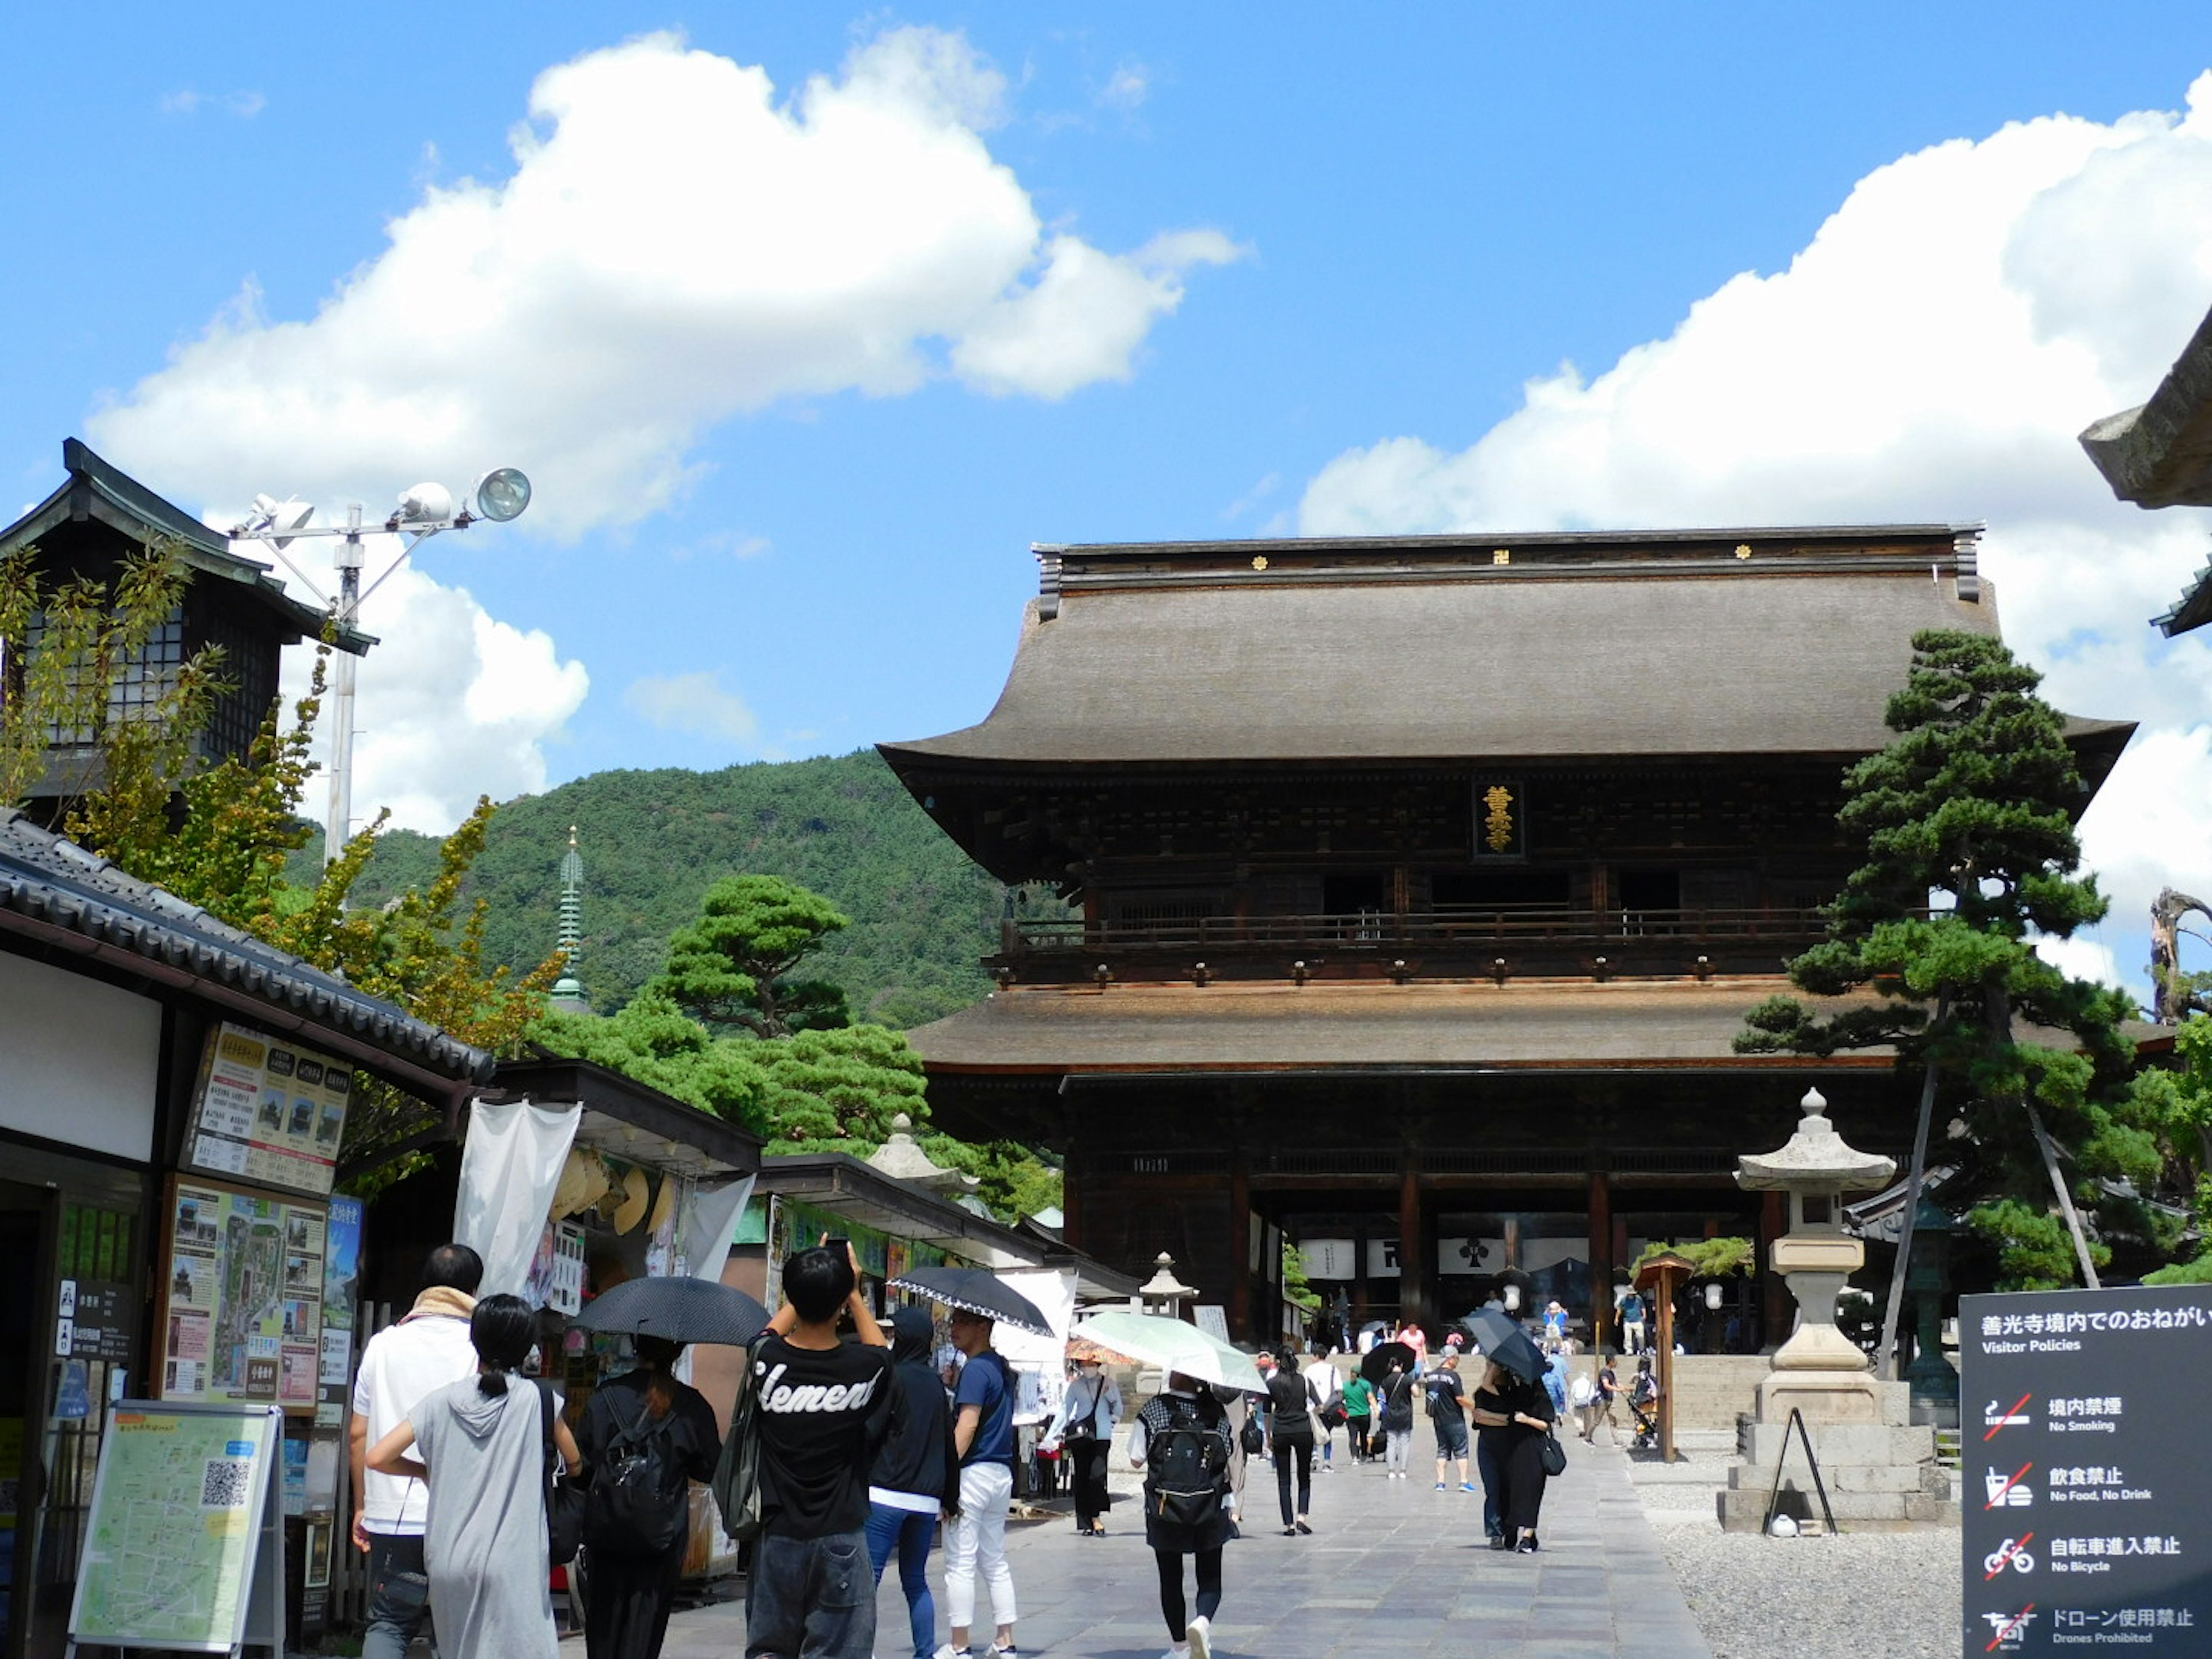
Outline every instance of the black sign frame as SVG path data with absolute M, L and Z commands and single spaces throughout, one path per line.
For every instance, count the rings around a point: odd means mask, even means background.
M 2212 1363 L 2212 1285 L 1972 1295 L 1960 1297 L 1962 1655 L 2101 1653 L 2197 1656 L 2212 1650 L 2212 1437 L 2189 1400 Z

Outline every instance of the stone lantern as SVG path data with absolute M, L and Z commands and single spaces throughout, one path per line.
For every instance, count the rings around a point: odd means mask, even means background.
M 1883 1187 L 1894 1176 L 1895 1160 L 1859 1152 L 1844 1142 L 1826 1115 L 1826 1100 L 1810 1090 L 1802 1102 L 1802 1119 L 1789 1143 L 1773 1153 L 1740 1158 L 1736 1181 L 1746 1189 L 1784 1191 L 1789 1196 L 1789 1231 L 1771 1246 L 1771 1266 L 1785 1278 L 1797 1303 L 1796 1328 L 1771 1358 L 1772 1371 L 1758 1389 L 1756 1416 L 1743 1440 L 1743 1460 L 1731 1468 L 1717 1501 L 1722 1525 L 1730 1531 L 1763 1528 L 1771 1494 L 1801 1526 L 1812 1522 L 1811 1498 L 1820 1491 L 1838 1524 L 1867 1530 L 1956 1521 L 1947 1472 L 1936 1462 L 1934 1428 L 1911 1421 L 1906 1384 L 1876 1381 L 1865 1354 L 1835 1325 L 1838 1299 L 1848 1276 L 1864 1262 L 1863 1244 L 1843 1229 L 1844 1194 Z M 1802 1418 L 1806 1443 L 1790 1457 L 1791 1413 Z M 1812 1473 L 1802 1459 L 1808 1445 L 1826 1484 L 1808 1491 Z
M 1164 1250 L 1156 1258 L 1156 1271 L 1152 1279 L 1139 1287 L 1139 1293 L 1146 1312 L 1178 1318 L 1182 1302 L 1195 1296 L 1198 1292 L 1194 1288 L 1181 1284 L 1173 1273 L 1173 1257 Z
M 1816 1089 L 1808 1091 L 1801 1103 L 1802 1120 L 1791 1140 L 1774 1153 L 1740 1157 L 1736 1181 L 1746 1190 L 1784 1190 L 1789 1198 L 1789 1231 L 1771 1245 L 1770 1266 L 1785 1279 L 1798 1304 L 1795 1331 L 1772 1357 L 1773 1373 L 1759 1389 L 1760 1420 L 1778 1420 L 1795 1407 L 1811 1422 L 1878 1422 L 1882 1414 L 1866 1356 L 1836 1325 L 1837 1301 L 1849 1276 L 1864 1263 L 1864 1245 L 1843 1230 L 1843 1194 L 1881 1187 L 1893 1179 L 1895 1160 L 1859 1152 L 1845 1143 L 1826 1115 L 1826 1102 Z

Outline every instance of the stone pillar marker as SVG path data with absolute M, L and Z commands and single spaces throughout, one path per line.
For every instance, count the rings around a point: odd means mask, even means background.
M 1814 1088 L 1801 1101 L 1802 1121 L 1789 1143 L 1773 1153 L 1740 1157 L 1736 1181 L 1747 1190 L 1779 1190 L 1787 1194 L 1789 1230 L 1771 1246 L 1770 1264 L 1787 1282 L 1798 1306 L 1795 1330 L 1772 1356 L 1773 1373 L 1759 1389 L 1759 1416 L 1762 1422 L 1785 1422 L 1792 1407 L 1801 1411 L 1808 1423 L 1882 1421 L 1880 1398 L 1864 1353 L 1835 1324 L 1838 1297 L 1850 1275 L 1864 1264 L 1864 1243 L 1844 1231 L 1842 1198 L 1845 1192 L 1880 1188 L 1895 1176 L 1895 1159 L 1858 1152 L 1845 1142 L 1826 1115 L 1826 1100 Z
M 1877 1381 L 1867 1356 L 1836 1327 L 1837 1300 L 1850 1275 L 1864 1263 L 1864 1245 L 1844 1229 L 1843 1194 L 1885 1186 L 1894 1176 L 1895 1160 L 1850 1147 L 1826 1115 L 1825 1098 L 1811 1089 L 1801 1102 L 1802 1120 L 1789 1143 L 1772 1153 L 1740 1157 L 1736 1178 L 1741 1187 L 1785 1196 L 1788 1227 L 1771 1244 L 1769 1263 L 1784 1279 L 1798 1306 L 1795 1330 L 1771 1356 L 1772 1371 L 1758 1389 L 1757 1409 L 1746 1437 L 1744 1461 L 1729 1470 L 1729 1488 L 1719 1494 L 1720 1522 L 1729 1530 L 1757 1530 L 1781 1468 L 1781 1512 L 1802 1523 L 1814 1518 L 1811 1473 L 1787 1427 L 1793 1409 L 1803 1420 L 1838 1527 L 1853 1530 L 1893 1530 L 1921 1523 L 1957 1524 L 1947 1474 L 1936 1464 L 1934 1429 L 1911 1424 L 1906 1384 Z

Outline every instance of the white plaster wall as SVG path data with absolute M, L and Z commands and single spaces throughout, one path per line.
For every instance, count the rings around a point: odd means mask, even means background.
M 151 1161 L 158 1078 L 161 1006 L 156 1001 L 74 973 L 20 957 L 0 952 L 0 1127 L 135 1160 Z

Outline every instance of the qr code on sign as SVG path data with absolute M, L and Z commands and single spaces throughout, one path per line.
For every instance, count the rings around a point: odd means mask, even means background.
M 253 1465 L 251 1460 L 210 1460 L 204 1465 L 202 1509 L 226 1509 L 244 1507 L 249 1500 Z

